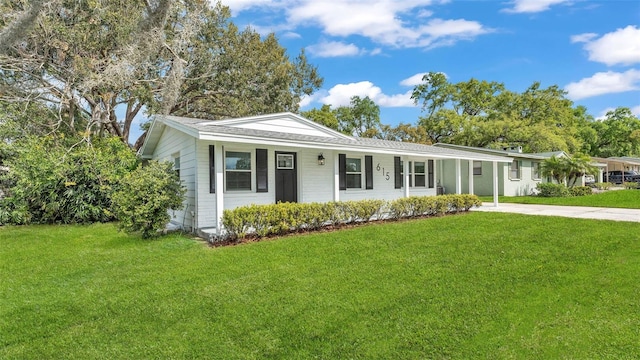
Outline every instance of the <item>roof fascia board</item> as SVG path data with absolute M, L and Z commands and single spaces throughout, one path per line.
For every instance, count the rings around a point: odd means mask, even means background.
M 512 162 L 512 158 L 492 156 L 485 157 L 474 154 L 465 155 L 458 156 L 454 154 L 450 155 L 425 152 L 374 147 L 352 146 L 336 144 L 291 141 L 240 136 L 224 134 L 219 135 L 207 134 L 201 134 L 200 140 L 246 144 L 263 145 L 282 146 L 323 150 L 330 150 L 350 152 L 361 152 L 377 154 L 414 156 L 419 157 L 427 157 L 437 159 L 460 159 L 482 161 Z

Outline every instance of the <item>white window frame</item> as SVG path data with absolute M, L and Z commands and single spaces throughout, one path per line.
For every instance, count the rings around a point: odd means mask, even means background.
M 540 180 L 542 179 L 540 171 L 540 167 L 541 163 L 537 161 L 532 161 L 531 164 L 532 164 L 531 169 L 531 175 L 533 180 Z
M 482 168 L 483 166 L 482 161 L 474 160 L 473 163 L 473 175 L 476 176 L 481 176 L 482 174 Z
M 409 188 L 429 188 L 429 178 L 428 165 L 429 161 L 434 159 L 426 159 L 421 161 L 410 160 L 408 168 L 409 170 Z M 400 163 L 400 168 L 402 179 L 402 187 L 406 186 L 405 185 L 404 162 L 402 159 Z M 420 175 L 424 176 L 424 186 L 417 186 L 415 181 L 416 175 Z M 424 163 L 424 173 L 416 173 L 415 168 L 416 163 Z M 434 163 L 434 179 L 435 177 L 435 161 Z M 434 181 L 435 184 L 435 178 Z
M 178 176 L 178 178 L 180 178 L 181 172 L 181 162 L 180 153 L 178 152 L 171 155 L 173 159 L 173 169 L 176 173 Z
M 412 178 L 412 187 L 415 188 L 425 188 L 428 186 L 427 171 L 427 166 L 428 162 L 426 161 L 413 161 L 411 165 L 412 165 L 412 169 L 410 169 L 410 171 Z M 424 178 L 424 185 L 419 185 L 421 186 L 416 185 L 416 176 L 423 176 Z M 416 163 L 422 163 L 423 165 L 423 170 L 425 170 L 421 173 L 417 173 L 416 170 Z
M 522 161 L 520 160 L 513 160 L 509 167 L 509 179 L 512 180 L 521 180 L 522 166 Z M 514 171 L 516 171 L 516 176 L 513 175 Z M 514 170 L 514 164 L 516 164 L 516 168 Z
M 292 170 L 294 169 L 294 155 L 292 154 L 277 154 L 276 159 L 277 169 Z M 285 165 L 283 166 L 280 165 L 280 160 L 281 156 L 283 158 L 288 158 L 289 160 L 290 161 L 285 161 Z
M 350 156 L 346 156 L 346 165 L 347 163 L 345 176 L 346 186 L 347 190 L 352 189 L 363 189 L 364 172 L 363 169 L 364 161 L 363 157 Z M 349 184 L 349 175 L 360 175 L 360 179 L 359 186 L 357 187 L 350 187 Z M 349 160 L 358 160 L 360 163 L 360 171 L 349 171 Z
M 254 152 L 250 150 L 244 150 L 224 149 L 224 183 L 225 191 L 236 192 L 251 192 L 254 190 L 254 186 L 253 186 L 255 174 L 254 173 L 255 168 L 254 159 Z M 249 154 L 250 168 L 248 169 L 227 169 L 227 153 L 245 153 Z M 250 173 L 250 180 L 248 189 L 228 189 L 228 172 L 240 173 L 241 172 L 246 173 Z

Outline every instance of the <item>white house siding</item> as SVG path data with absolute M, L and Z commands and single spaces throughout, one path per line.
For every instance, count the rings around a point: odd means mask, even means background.
M 333 201 L 334 181 L 334 151 L 325 151 L 318 149 L 305 149 L 298 152 L 298 180 L 299 202 L 309 203 L 314 202 L 321 202 L 321 203 Z M 325 165 L 318 165 L 318 156 L 322 153 L 325 160 Z
M 499 195 L 510 196 L 517 196 L 530 195 L 535 190 L 538 183 L 542 182 L 542 179 L 532 179 L 532 160 L 528 159 L 516 159 L 522 162 L 520 179 L 509 179 L 510 163 L 498 163 L 498 189 Z M 493 195 L 493 163 L 485 160 L 482 164 L 482 175 L 474 175 L 474 194 L 481 196 L 488 196 Z M 442 160 L 444 170 L 440 177 L 447 193 L 455 193 L 455 160 Z M 470 161 L 461 161 L 462 185 L 462 193 L 468 193 L 468 168 Z
M 362 158 L 362 189 L 353 189 L 341 190 L 339 194 L 341 201 L 361 200 L 370 199 L 392 200 L 404 197 L 405 192 L 404 187 L 395 190 L 394 171 L 394 155 L 390 155 L 372 154 L 373 166 L 373 189 L 365 189 L 365 168 L 364 163 L 365 155 L 371 155 L 366 153 L 358 153 L 340 152 L 346 154 L 348 158 Z M 409 192 L 410 196 L 417 195 L 415 196 L 436 195 L 435 184 L 434 188 L 422 187 L 410 187 Z M 425 162 L 425 167 L 429 159 L 425 158 L 413 158 L 401 157 L 403 161 L 421 161 Z M 428 172 L 426 181 L 428 187 Z
M 243 151 L 252 153 L 252 191 L 224 191 L 224 209 L 230 209 L 251 204 L 275 204 L 275 151 L 295 152 L 297 156 L 298 201 L 304 203 L 333 201 L 334 185 L 334 161 L 338 153 L 343 153 L 350 157 L 357 157 L 362 159 L 362 189 L 354 189 L 340 190 L 339 195 L 341 201 L 372 199 L 393 200 L 404 196 L 404 188 L 394 189 L 394 156 L 373 154 L 373 189 L 366 190 L 364 181 L 365 177 L 365 169 L 364 158 L 367 153 L 355 153 L 335 151 L 325 151 L 318 149 L 304 149 L 282 146 L 261 146 L 232 143 L 219 143 L 215 150 L 222 149 L 229 151 Z M 209 192 L 209 145 L 217 144 L 213 142 L 199 141 L 197 148 L 197 155 L 199 172 L 198 177 L 197 228 L 212 228 L 216 227 L 217 216 L 216 211 L 216 195 Z M 268 169 L 268 192 L 260 193 L 256 192 L 255 183 L 255 148 L 267 149 Z M 409 195 L 435 195 L 437 189 L 424 187 L 411 187 Z M 421 161 L 428 162 L 427 158 L 403 158 L 404 161 Z M 325 165 L 318 165 L 318 156 L 321 152 L 325 159 Z M 225 184 L 216 184 L 216 191 L 220 191 Z
M 533 179 L 532 172 L 533 161 L 529 159 L 515 159 L 521 161 L 521 174 L 520 179 L 509 179 L 510 165 L 504 166 L 504 171 L 503 175 L 505 180 L 504 183 L 504 190 L 502 195 L 509 196 L 520 196 L 531 195 L 537 187 L 537 184 L 542 182 L 542 179 Z
M 212 228 L 216 227 L 216 193 L 210 193 L 209 151 L 209 145 L 215 145 L 215 142 L 209 142 L 199 141 L 197 144 L 197 168 L 199 169 L 197 179 L 197 199 L 198 197 L 196 213 L 197 221 L 196 228 Z
M 171 222 L 181 225 L 185 229 L 190 231 L 194 225 L 191 212 L 195 210 L 195 188 L 196 160 L 195 146 L 196 140 L 192 137 L 182 132 L 172 128 L 166 127 L 156 147 L 156 151 L 153 155 L 153 159 L 172 162 L 174 161 L 173 155 L 178 153 L 180 157 L 180 180 L 187 190 L 183 210 L 170 210 Z

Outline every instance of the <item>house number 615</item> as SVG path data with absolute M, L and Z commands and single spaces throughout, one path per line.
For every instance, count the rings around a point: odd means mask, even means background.
M 387 181 L 390 180 L 390 176 L 389 171 L 385 171 L 385 168 L 380 166 L 380 163 L 378 163 L 376 167 L 377 172 L 378 171 L 382 171 L 383 176 Z

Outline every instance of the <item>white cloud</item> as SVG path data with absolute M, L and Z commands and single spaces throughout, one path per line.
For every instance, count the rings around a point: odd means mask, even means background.
M 330 57 L 349 56 L 353 56 L 358 55 L 362 52 L 360 48 L 353 44 L 347 44 L 342 42 L 330 41 L 324 41 L 317 44 L 306 47 L 310 54 L 320 57 Z
M 422 83 L 422 78 L 428 73 L 418 73 L 414 75 L 401 81 L 400 84 L 404 86 L 408 86 L 412 87 L 418 85 Z
M 636 90 L 640 89 L 640 70 L 631 69 L 622 73 L 610 71 L 604 72 L 599 72 L 588 78 L 585 78 L 577 82 L 573 82 L 565 86 L 569 98 L 576 100 L 606 94 L 623 92 Z
M 288 31 L 289 32 L 284 32 L 281 36 L 283 37 L 281 38 L 294 39 L 298 39 L 302 38 L 302 36 L 296 32 Z
M 363 98 L 368 97 L 381 107 L 406 107 L 415 106 L 411 97 L 412 90 L 408 91 L 402 94 L 387 95 L 383 93 L 380 87 L 376 86 L 371 81 L 361 81 L 361 82 L 345 84 L 339 84 L 330 89 L 324 96 L 317 98 L 322 104 L 329 104 L 333 107 L 344 106 L 349 106 L 351 97 L 356 96 Z
M 345 37 L 356 35 L 366 37 L 377 43 L 397 47 L 431 47 L 452 44 L 460 40 L 468 40 L 493 31 L 477 22 L 463 19 L 446 20 L 440 19 L 431 19 L 425 26 L 409 26 L 411 21 L 431 13 L 424 7 L 433 4 L 432 0 L 352 0 L 336 2 L 335 0 L 299 0 L 287 9 L 288 19 L 289 24 L 309 26 L 310 24 L 320 26 L 325 34 L 338 37 Z
M 533 13 L 542 12 L 550 9 L 551 6 L 559 4 L 572 2 L 572 0 L 514 0 L 509 3 L 514 7 L 503 9 L 504 12 L 513 13 Z
M 615 111 L 617 109 L 613 107 L 608 107 L 600 112 L 598 116 L 594 119 L 601 121 L 605 120 L 607 118 L 606 114 L 611 111 Z M 632 114 L 633 114 L 638 117 L 640 117 L 640 105 L 633 107 L 630 108 Z
M 281 6 L 286 2 L 279 0 L 221 0 L 222 4 L 229 7 L 234 15 L 244 10 L 254 7 L 268 7 Z M 217 0 L 208 0 L 214 7 L 217 2 Z
M 582 34 L 574 35 L 570 37 L 571 43 L 577 43 L 588 42 L 590 41 L 598 36 L 598 34 L 594 33 L 584 33 Z
M 630 25 L 626 27 L 618 29 L 614 32 L 608 33 L 597 39 L 595 34 L 589 38 L 584 36 L 589 34 L 575 35 L 572 39 L 572 43 L 575 37 L 586 39 L 584 48 L 589 54 L 589 60 L 603 63 L 610 66 L 618 64 L 629 65 L 636 63 L 640 63 L 640 28 Z

